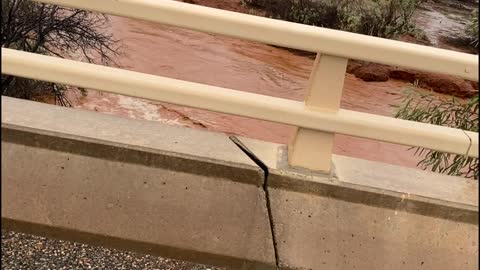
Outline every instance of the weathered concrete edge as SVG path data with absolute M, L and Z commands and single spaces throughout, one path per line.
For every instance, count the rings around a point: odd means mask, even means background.
M 411 195 L 407 196 L 398 192 L 383 190 L 376 188 L 347 183 L 337 182 L 327 179 L 315 182 L 303 179 L 297 176 L 281 175 L 277 174 L 275 170 L 269 174 L 269 188 L 275 188 L 321 196 L 332 198 L 353 203 L 362 204 L 381 208 L 385 208 L 417 214 L 445 219 L 473 224 L 478 224 L 478 207 L 476 206 L 445 201 L 438 199 L 427 198 L 415 195 Z
M 439 198 L 432 198 L 421 196 L 414 194 L 407 194 L 400 192 L 346 182 L 342 182 L 335 173 L 328 174 L 324 174 L 303 169 L 293 168 L 289 167 L 287 163 L 287 156 L 286 146 L 283 145 L 273 144 L 277 146 L 272 148 L 272 143 L 257 141 L 253 143 L 248 139 L 237 137 L 253 153 L 269 167 L 268 177 L 267 182 L 268 188 L 274 188 L 332 198 L 353 203 L 397 210 L 417 214 L 473 224 L 478 224 L 478 205 L 461 203 L 449 201 Z
M 264 172 L 256 166 L 252 166 L 238 163 L 233 164 L 224 161 L 187 155 L 134 145 L 129 145 L 57 132 L 53 132 L 44 130 L 11 124 L 2 123 L 2 141 L 29 146 L 82 155 L 114 161 L 132 163 L 147 166 L 207 176 L 217 177 L 237 182 L 262 186 L 264 182 Z
M 220 267 L 227 267 L 233 269 L 276 269 L 273 265 L 262 262 L 222 255 L 203 252 L 199 249 L 192 253 L 192 250 L 186 250 L 169 246 L 155 244 L 142 242 L 131 239 L 126 239 L 115 237 L 95 234 L 87 232 L 79 231 L 61 227 L 54 227 L 42 224 L 31 223 L 2 217 L 1 221 L 2 225 L 2 229 L 7 230 L 36 235 L 40 235 L 47 238 L 83 243 L 95 246 L 98 246 L 142 254 L 165 257 L 179 260 L 195 262 L 201 261 L 202 264 Z
M 225 134 L 206 130 L 189 128 L 181 126 L 165 124 L 161 122 L 155 121 L 132 119 L 109 114 L 52 105 L 2 96 L 2 123 L 33 128 L 57 133 L 61 133 L 112 142 L 122 144 L 162 150 L 166 152 L 173 152 L 181 155 L 194 156 L 204 159 L 211 159 L 256 166 L 253 162 L 240 152 L 232 143 Z

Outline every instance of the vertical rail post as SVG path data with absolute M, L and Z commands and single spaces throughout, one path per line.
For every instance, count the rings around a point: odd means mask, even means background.
M 343 88 L 345 75 L 348 59 L 344 58 L 317 53 L 312 72 L 309 80 L 305 104 L 305 110 L 318 110 L 335 112 L 339 109 Z M 331 166 L 331 160 L 334 138 L 334 133 L 324 132 L 302 128 L 298 128 L 295 135 L 288 148 L 288 160 L 290 166 L 301 167 L 319 171 L 330 172 Z

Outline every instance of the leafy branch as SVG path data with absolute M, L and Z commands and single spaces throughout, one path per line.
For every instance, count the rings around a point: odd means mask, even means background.
M 479 99 L 478 95 L 468 100 L 457 99 L 453 97 L 447 98 L 431 94 L 421 94 L 415 91 L 411 91 L 402 101 L 398 111 L 395 116 L 397 118 L 455 128 L 467 131 L 478 132 Z M 416 165 L 423 169 L 455 176 L 461 176 L 478 180 L 478 158 L 469 157 L 465 155 L 456 155 L 417 147 L 410 148 L 415 150 L 415 154 L 424 158 Z

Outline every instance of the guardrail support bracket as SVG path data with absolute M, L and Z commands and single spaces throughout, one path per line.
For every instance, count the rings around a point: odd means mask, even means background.
M 305 104 L 305 110 L 326 110 L 334 112 L 339 110 L 348 59 L 334 56 L 324 55 L 318 53 L 311 73 Z M 331 167 L 331 160 L 334 137 L 334 133 L 324 132 L 302 128 L 298 128 L 296 134 L 290 144 L 288 149 L 289 161 L 290 166 L 301 167 L 313 170 L 329 172 Z

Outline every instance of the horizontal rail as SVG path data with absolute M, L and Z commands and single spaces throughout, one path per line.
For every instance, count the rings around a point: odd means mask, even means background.
M 466 79 L 478 81 L 478 57 L 474 55 L 403 42 L 317 27 L 266 18 L 189 4 L 176 1 L 156 0 L 36 0 L 36 1 L 92 11 L 161 23 L 206 32 L 218 34 L 302 50 L 322 53 L 335 56 L 409 68 L 458 76 Z
M 478 157 L 478 133 L 466 132 L 461 130 L 382 116 L 346 110 L 335 112 L 305 110 L 305 103 L 301 102 L 195 83 L 114 68 L 2 48 L 2 72 L 6 74 L 93 89 L 101 90 L 113 93 L 171 103 L 235 115 L 281 123 L 311 129 L 348 135 L 413 146 L 417 146 L 450 153 Z M 470 142 L 466 135 L 467 133 L 473 142 L 469 148 Z

